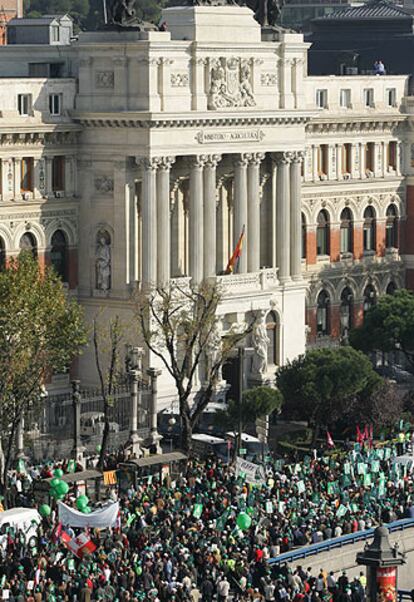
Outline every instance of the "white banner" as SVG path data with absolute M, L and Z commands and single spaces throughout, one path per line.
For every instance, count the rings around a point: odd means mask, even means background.
M 67 526 L 83 528 L 89 527 L 92 528 L 106 528 L 115 526 L 119 511 L 119 502 L 113 503 L 103 508 L 87 514 L 82 513 L 75 509 L 74 509 L 59 501 L 58 504 L 58 508 L 59 522 L 61 522 L 63 526 Z
M 236 477 L 242 476 L 248 483 L 256 484 L 260 485 L 265 483 L 265 474 L 264 467 L 248 461 L 240 457 L 236 457 Z

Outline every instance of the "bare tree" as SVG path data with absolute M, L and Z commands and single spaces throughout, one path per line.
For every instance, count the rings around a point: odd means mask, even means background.
M 104 404 L 104 427 L 99 458 L 97 467 L 102 471 L 104 464 L 104 459 L 108 444 L 110 428 L 110 410 L 114 402 L 113 394 L 120 375 L 120 346 L 123 339 L 123 332 L 118 315 L 114 318 L 109 320 L 107 329 L 97 322 L 99 318 L 95 317 L 93 323 L 93 343 L 95 355 L 95 362 L 98 374 L 100 390 Z
M 168 285 L 139 291 L 136 297 L 136 312 L 140 332 L 149 351 L 161 360 L 166 370 L 174 381 L 177 391 L 182 430 L 182 445 L 185 450 L 191 450 L 192 436 L 193 429 L 208 404 L 212 400 L 217 382 L 220 378 L 222 367 L 237 347 L 253 329 L 254 319 L 249 324 L 230 329 L 222 338 L 219 331 L 217 311 L 222 297 L 216 285 L 204 283 L 197 287 L 187 287 L 173 282 Z M 200 372 L 200 368 L 204 368 L 203 385 L 196 389 L 197 376 Z

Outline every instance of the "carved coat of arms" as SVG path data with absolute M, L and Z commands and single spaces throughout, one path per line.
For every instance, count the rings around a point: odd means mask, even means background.
M 248 60 L 244 60 L 234 57 L 221 57 L 214 60 L 210 69 L 210 83 L 208 97 L 208 109 L 213 110 L 230 107 L 242 107 L 255 106 L 256 104 L 253 93 L 251 80 L 252 76 L 252 70 Z

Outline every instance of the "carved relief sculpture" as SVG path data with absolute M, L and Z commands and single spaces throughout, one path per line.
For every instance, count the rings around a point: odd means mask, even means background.
M 210 71 L 210 86 L 208 96 L 208 110 L 216 110 L 221 108 L 240 107 L 252 107 L 256 105 L 251 84 L 252 70 L 248 62 L 239 58 L 233 57 L 229 58 L 221 57 L 212 61 L 212 65 Z
M 258 314 L 257 322 L 254 328 L 252 336 L 252 340 L 255 351 L 253 358 L 253 371 L 257 374 L 264 375 L 267 370 L 267 353 L 269 341 L 266 328 L 265 319 L 265 312 L 261 310 Z
M 104 231 L 100 231 L 97 235 L 97 242 L 95 254 L 96 280 L 96 289 L 106 292 L 111 288 L 111 241 L 108 232 Z
M 95 178 L 95 190 L 104 194 L 112 193 L 114 189 L 114 183 L 113 179 L 108 177 L 106 175 Z

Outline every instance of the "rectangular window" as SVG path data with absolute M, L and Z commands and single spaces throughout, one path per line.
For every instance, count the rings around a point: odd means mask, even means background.
M 396 141 L 392 141 L 388 143 L 387 156 L 387 163 L 388 169 L 390 169 L 396 171 L 397 165 L 397 143 Z
M 371 142 L 370 142 L 365 145 L 365 168 L 366 172 L 370 172 L 374 173 L 375 169 L 375 143 Z
M 60 41 L 60 30 L 59 26 L 55 25 L 52 25 L 51 28 L 51 40 L 52 42 L 56 42 Z
M 394 88 L 390 88 L 386 90 L 386 103 L 388 107 L 395 107 L 397 106 L 396 97 L 396 89 Z
M 323 144 L 318 147 L 318 176 L 327 176 L 328 174 L 329 152 L 329 148 L 327 144 Z
M 368 89 L 364 89 L 364 106 L 367 107 L 374 107 L 374 89 L 372 88 L 366 88 Z
M 65 185 L 65 156 L 55 156 L 52 160 L 52 192 L 64 191 Z
M 28 116 L 31 114 L 32 110 L 32 95 L 30 94 L 18 94 L 17 101 L 18 107 L 18 111 L 21 116 Z
M 342 147 L 342 175 L 347 174 L 351 174 L 352 172 L 352 144 L 350 143 L 345 143 Z
M 328 91 L 325 89 L 318 89 L 320 90 L 316 90 L 316 105 L 321 108 L 327 108 L 328 106 Z
M 351 108 L 351 90 L 349 89 L 341 89 L 340 92 L 340 107 L 343 108 Z
M 32 157 L 26 157 L 21 159 L 21 184 L 20 186 L 21 192 L 33 192 L 33 169 L 34 161 Z
M 347 227 L 341 227 L 340 232 L 340 252 L 343 253 L 348 253 L 350 248 L 350 229 Z
M 61 115 L 62 111 L 62 94 L 50 94 L 49 97 L 49 111 L 51 115 L 57 116 Z
M 373 234 L 371 226 L 365 226 L 364 224 L 363 233 L 363 245 L 364 251 L 372 251 L 374 247 Z

